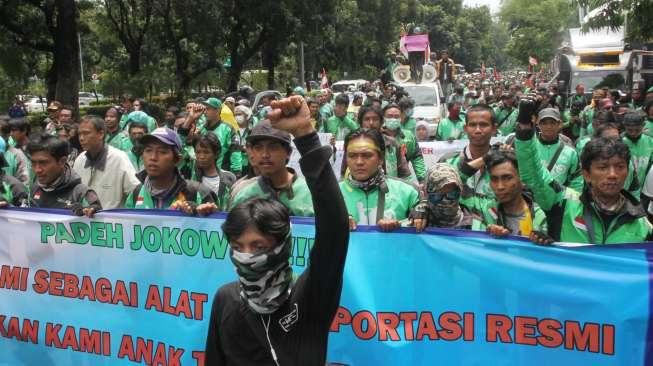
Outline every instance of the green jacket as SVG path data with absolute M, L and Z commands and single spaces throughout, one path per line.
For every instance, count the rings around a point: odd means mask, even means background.
M 426 169 L 424 159 L 417 140 L 414 134 L 407 131 L 403 131 L 400 129 L 398 134 L 394 137 L 398 143 L 405 152 L 405 156 L 407 161 L 412 164 L 413 169 L 419 183 L 423 182 L 426 176 Z
M 463 139 L 467 139 L 466 133 L 464 131 L 465 121 L 462 115 L 459 115 L 459 118 L 457 120 L 453 121 L 448 117 L 440 121 L 438 125 L 436 130 L 435 139 L 439 141 L 446 141 L 450 139 L 454 140 Z
M 228 210 L 230 210 L 240 203 L 254 197 L 276 199 L 288 208 L 292 216 L 301 216 L 310 217 L 314 216 L 313 204 L 311 195 L 305 180 L 303 177 L 299 177 L 292 169 L 288 169 L 294 174 L 292 185 L 282 190 L 277 190 L 273 188 L 268 179 L 262 176 L 251 178 L 236 184 L 232 191 L 228 206 Z
M 231 193 L 231 189 L 233 185 L 237 178 L 230 172 L 222 170 L 218 168 L 218 175 L 220 178 L 218 190 L 214 191 L 216 200 L 215 202 L 219 210 L 226 211 L 229 198 Z M 202 171 L 193 164 L 193 168 L 192 173 L 190 180 L 197 182 L 202 183 L 202 178 L 203 176 Z
M 407 219 L 412 216 L 413 211 L 419 203 L 419 194 L 416 188 L 409 184 L 399 179 L 386 177 L 385 185 L 377 188 L 367 193 L 360 189 L 354 187 L 346 180 L 340 182 L 340 189 L 346 204 L 349 215 L 353 217 L 357 224 L 362 225 L 376 225 L 379 219 L 394 219 L 399 221 Z M 383 191 L 385 195 L 382 216 L 378 214 L 379 191 Z
M 575 149 L 558 139 L 556 143 L 550 144 L 546 144 L 537 138 L 536 143 L 538 153 L 542 165 L 548 168 L 560 147 L 562 149 L 555 162 L 549 171 L 554 179 L 561 185 L 571 188 L 579 192 L 583 190 L 584 181 L 580 169 L 579 156 Z
M 539 154 L 532 131 L 518 131 L 515 147 L 519 165 L 519 170 L 522 180 L 533 192 L 535 200 L 547 214 L 549 234 L 555 241 L 600 244 L 636 243 L 648 240 L 653 232 L 653 228 L 646 218 L 646 214 L 641 205 L 626 190 L 622 193 L 626 198 L 626 203 L 621 213 L 606 226 L 591 199 L 587 190 L 580 194 L 572 189 L 560 186 L 541 163 L 540 158 L 532 159 Z
M 324 128 L 325 128 L 325 132 L 330 133 L 335 136 L 337 140 L 344 140 L 348 133 L 355 130 L 359 128 L 358 124 L 348 116 L 340 118 L 334 115 L 327 119 Z
M 202 184 L 184 179 L 178 174 L 178 179 L 176 184 L 169 193 L 167 198 L 156 200 L 151 196 L 150 192 L 146 189 L 144 184 L 140 184 L 130 193 L 125 202 L 125 208 L 148 209 L 168 209 L 173 204 L 178 201 L 190 201 L 198 204 L 215 202 L 215 194 Z M 137 175 L 141 181 L 144 181 L 146 174 L 144 171 Z
M 637 176 L 640 187 L 644 183 L 647 174 L 653 162 L 653 137 L 644 134 L 643 133 L 637 141 L 632 141 L 629 137 L 625 136 L 623 138 L 623 142 L 629 147 L 631 155 L 631 161 Z
M 105 143 L 122 151 L 127 152 L 131 150 L 133 146 L 126 132 L 118 130 L 118 132 L 112 135 L 107 131 L 105 135 Z
M 572 124 L 572 119 L 574 118 L 571 113 L 571 109 L 565 109 L 561 114 L 562 119 L 563 123 L 563 128 L 570 128 L 571 133 L 574 138 L 579 136 L 581 131 L 580 121 Z M 580 119 L 580 115 L 579 115 L 575 117 L 579 119 Z
M 402 124 L 401 129 L 405 131 L 408 131 L 414 134 L 415 134 L 416 128 L 416 120 L 413 118 L 408 118 L 404 124 Z
M 580 114 L 581 121 L 580 136 L 591 135 L 593 134 L 593 127 L 592 125 L 595 114 L 596 116 L 597 109 L 590 106 L 587 106 Z
M 496 200 L 476 195 L 461 198 L 460 204 L 468 208 L 474 217 L 472 224 L 472 230 L 479 231 L 485 231 L 489 225 L 499 225 L 507 228 L 506 223 L 506 215 L 501 206 Z M 525 194 L 522 195 L 529 205 L 532 222 L 532 230 L 543 232 L 547 232 L 547 219 L 544 211 Z M 511 234 L 515 235 L 528 236 L 529 233 L 523 233 L 519 232 Z
M 495 194 L 490 185 L 490 180 L 489 173 L 484 169 L 477 171 L 466 169 L 470 166 L 467 163 L 473 160 L 467 146 L 463 151 L 453 154 L 448 154 L 440 158 L 440 162 L 446 162 L 459 172 L 458 173 L 466 188 L 464 194 L 465 196 L 469 196 L 473 194 L 493 199 L 495 198 Z
M 225 123 L 219 122 L 216 126 L 209 130 L 206 124 L 199 129 L 200 134 L 204 134 L 211 130 L 218 138 L 221 144 L 221 153 L 217 160 L 217 166 L 222 169 L 228 170 L 237 175 L 238 175 L 243 171 L 242 166 L 242 156 L 240 152 L 240 142 L 238 138 L 238 134 L 234 131 L 232 127 Z
M 239 137 L 239 143 L 238 152 L 240 153 L 241 157 L 242 172 L 245 174 L 249 168 L 249 164 L 248 155 L 246 151 L 246 143 L 247 139 L 251 132 L 251 128 L 253 128 L 253 126 L 250 127 L 243 130 L 236 131 Z
M 649 136 L 653 137 L 653 119 L 648 118 L 645 120 L 644 129 L 644 133 Z
M 144 163 L 142 155 L 138 155 L 132 150 L 134 149 L 130 149 L 127 153 L 128 157 L 130 161 L 134 167 L 136 172 L 141 172 L 144 168 Z
M 504 109 L 496 108 L 494 109 L 497 120 L 498 129 L 501 134 L 505 136 L 510 134 L 514 132 L 516 126 L 518 110 L 517 108 L 512 108 Z

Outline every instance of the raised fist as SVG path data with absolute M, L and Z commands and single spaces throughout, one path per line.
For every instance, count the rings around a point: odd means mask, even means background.
M 271 103 L 272 111 L 266 116 L 270 119 L 272 127 L 285 131 L 291 134 L 296 138 L 305 135 L 309 134 L 315 131 L 310 121 L 310 111 L 302 96 L 295 95 Z

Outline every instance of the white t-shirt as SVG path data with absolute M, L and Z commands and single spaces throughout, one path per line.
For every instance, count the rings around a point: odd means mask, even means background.
M 642 187 L 642 194 L 650 198 L 653 198 L 653 168 L 651 168 L 647 174 L 645 181 Z M 649 203 L 648 212 L 653 215 L 653 200 Z
M 213 177 L 203 176 L 202 179 L 202 183 L 209 187 L 217 196 L 219 188 L 220 183 L 220 179 L 219 175 Z

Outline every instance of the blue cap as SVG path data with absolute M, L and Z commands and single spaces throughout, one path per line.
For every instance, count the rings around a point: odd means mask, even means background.
M 159 127 L 154 130 L 149 134 L 142 137 L 141 142 L 144 146 L 145 145 L 151 142 L 161 142 L 165 144 L 173 147 L 176 151 L 180 152 L 182 149 L 182 144 L 181 140 L 176 132 L 166 127 Z

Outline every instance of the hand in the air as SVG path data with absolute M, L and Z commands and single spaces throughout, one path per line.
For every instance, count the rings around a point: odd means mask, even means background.
M 303 97 L 296 95 L 286 98 L 271 103 L 272 111 L 266 116 L 270 119 L 272 127 L 285 131 L 291 134 L 296 138 L 309 134 L 315 131 L 310 121 L 310 111 Z

